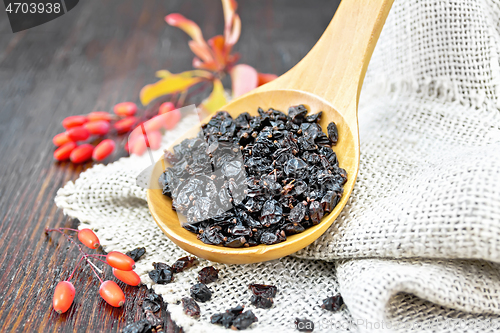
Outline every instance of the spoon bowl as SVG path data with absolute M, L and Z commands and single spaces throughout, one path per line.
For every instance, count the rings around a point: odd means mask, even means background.
M 197 239 L 197 235 L 183 228 L 176 213 L 172 208 L 172 200 L 163 195 L 161 189 L 149 189 L 147 193 L 148 205 L 154 219 L 165 234 L 181 248 L 199 257 L 213 261 L 231 264 L 242 264 L 266 261 L 279 258 L 296 252 L 310 244 L 319 237 L 329 228 L 345 206 L 354 186 L 359 168 L 359 138 L 357 118 L 357 106 L 361 87 L 368 63 L 379 35 L 392 4 L 392 0 L 343 0 L 330 24 L 320 40 L 302 61 L 289 71 L 275 80 L 231 102 L 222 108 L 234 118 L 244 111 L 256 116 L 258 106 L 266 110 L 271 107 L 278 110 L 286 111 L 291 105 L 304 104 L 310 113 L 323 112 L 320 124 L 326 134 L 327 125 L 332 121 L 336 123 L 339 134 L 338 144 L 332 147 L 339 161 L 339 166 L 347 171 L 348 179 L 344 186 L 343 196 L 333 211 L 323 217 L 320 223 L 298 234 L 288 236 L 285 241 L 271 245 L 261 245 L 245 248 L 231 248 L 206 244 Z M 163 160 L 156 162 L 151 181 L 156 181 L 165 168 Z M 199 128 L 194 128 L 181 137 L 174 144 L 195 136 Z M 210 116 L 203 121 L 209 122 Z

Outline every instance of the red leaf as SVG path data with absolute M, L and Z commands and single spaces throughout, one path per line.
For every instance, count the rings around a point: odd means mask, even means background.
M 244 64 L 240 64 L 233 67 L 230 73 L 232 81 L 233 97 L 238 97 L 256 88 L 258 84 L 258 74 L 256 70 L 252 67 L 248 65 Z
M 258 86 L 260 86 L 269 82 L 277 78 L 278 76 L 274 74 L 266 73 L 258 73 Z
M 203 37 L 201 30 L 198 25 L 194 22 L 186 18 L 182 15 L 177 13 L 173 13 L 166 16 L 165 19 L 166 23 L 172 26 L 177 27 L 181 29 L 187 33 L 193 40 L 201 44 L 205 44 L 206 43 Z
M 209 47 L 205 44 L 201 44 L 193 40 L 188 42 L 188 44 L 192 52 L 200 58 L 204 62 L 214 62 L 213 57 Z
M 219 67 L 220 69 L 224 68 L 226 64 L 225 53 L 224 51 L 225 47 L 225 41 L 223 36 L 221 35 L 217 35 L 208 40 L 208 43 L 214 53 L 216 62 L 220 65 Z

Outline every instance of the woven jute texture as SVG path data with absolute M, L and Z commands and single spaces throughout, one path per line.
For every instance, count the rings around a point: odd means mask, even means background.
M 500 328 L 500 2 L 491 0 L 419 1 L 396 0 L 381 35 L 370 64 L 361 95 L 359 110 L 361 161 L 359 177 L 349 203 L 329 230 L 313 244 L 292 256 L 264 263 L 248 265 L 225 265 L 201 261 L 198 266 L 176 275 L 175 282 L 165 285 L 156 285 L 147 277 L 153 262 L 171 263 L 186 254 L 164 236 L 149 214 L 144 190 L 134 184 L 136 177 L 149 163 L 149 156 L 125 158 L 106 166 L 97 165 L 60 190 L 55 200 L 65 213 L 80 220 L 81 226 L 95 229 L 105 250 L 128 250 L 145 245 L 148 254 L 136 264 L 143 282 L 162 294 L 174 319 L 188 332 L 225 330 L 208 322 L 210 315 L 240 304 L 252 309 L 260 320 L 248 329 L 255 331 L 296 331 L 293 322 L 296 317 L 312 319 L 316 331 L 406 332 L 411 331 L 442 332 L 498 332 Z M 212 300 L 201 304 L 202 315 L 198 321 L 185 316 L 177 302 L 187 296 L 200 268 L 212 264 L 220 269 L 220 280 L 209 285 L 214 292 Z M 249 283 L 266 283 L 278 285 L 279 291 L 274 305 L 270 310 L 254 309 L 249 303 Z M 340 292 L 347 306 L 335 313 L 320 309 L 322 299 Z M 179 134 L 193 123 L 187 118 L 178 127 Z

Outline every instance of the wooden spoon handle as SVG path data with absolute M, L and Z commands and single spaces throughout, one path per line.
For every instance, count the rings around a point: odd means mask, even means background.
M 320 39 L 310 52 L 292 69 L 265 87 L 265 90 L 274 89 L 294 89 L 309 92 L 321 97 L 331 103 L 334 108 L 344 116 L 349 124 L 357 124 L 357 106 L 360 92 L 368 64 L 377 41 L 394 0 L 342 0 L 331 22 Z

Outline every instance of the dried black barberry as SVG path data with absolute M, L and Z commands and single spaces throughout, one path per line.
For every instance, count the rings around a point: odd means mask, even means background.
M 160 284 L 165 284 L 169 283 L 173 281 L 173 272 L 172 268 L 168 265 L 164 263 L 153 263 L 153 265 L 155 269 L 154 270 L 149 272 L 148 274 L 149 276 L 155 283 Z
M 211 316 L 211 323 L 214 324 L 219 324 L 225 327 L 225 328 L 229 328 L 232 326 L 233 320 L 243 312 L 244 308 L 242 305 L 229 309 L 222 313 L 215 314 Z
M 235 330 L 242 330 L 247 328 L 253 323 L 258 321 L 257 317 L 250 310 L 243 312 L 243 306 L 239 306 L 235 307 L 225 311 L 227 312 L 211 315 L 211 324 L 219 324 L 227 328 L 231 328 Z
M 162 296 L 159 295 L 155 293 L 152 289 L 148 289 L 148 291 L 142 303 L 142 307 L 144 311 L 150 311 L 154 313 L 160 310 L 163 303 L 163 301 Z
M 197 301 L 201 302 L 205 302 L 211 299 L 212 295 L 211 291 L 206 285 L 202 283 L 200 283 L 193 285 L 190 289 L 190 293 L 193 298 Z
M 250 303 L 256 307 L 259 308 L 267 309 L 272 307 L 273 303 L 273 299 L 271 298 L 267 298 L 260 296 L 252 295 L 250 299 Z
M 143 247 L 139 247 L 135 249 L 124 253 L 135 261 L 137 261 L 146 253 L 146 249 Z
M 313 332 L 314 328 L 314 324 L 311 320 L 304 318 L 296 318 L 295 321 L 295 325 L 298 331 L 303 332 Z
M 233 320 L 231 328 L 234 329 L 238 330 L 242 330 L 247 328 L 253 323 L 258 321 L 258 320 L 254 313 L 250 310 L 244 312 L 239 315 Z
M 324 299 L 321 307 L 326 310 L 335 312 L 339 310 L 342 306 L 344 304 L 342 296 L 339 294 L 334 296 Z
M 343 185 L 347 180 L 347 172 L 340 167 L 336 155 L 330 147 L 338 141 L 338 133 L 335 123 L 329 123 L 326 135 L 319 124 L 323 112 L 307 115 L 307 108 L 303 105 L 289 107 L 288 114 L 271 108 L 266 111 L 260 108 L 256 117 L 243 112 L 235 120 L 225 111 L 217 112 L 194 138 L 184 140 L 165 155 L 165 161 L 170 164 L 158 180 L 164 194 L 173 198 L 172 208 L 185 216 L 187 221 L 183 227 L 197 235 L 198 239 L 207 244 L 231 247 L 246 247 L 261 244 L 272 245 L 286 240 L 287 236 L 299 233 L 320 222 L 324 215 L 332 211 L 343 196 Z
M 192 317 L 199 317 L 200 313 L 200 308 L 196 301 L 192 298 L 188 297 L 186 297 L 181 299 L 184 313 Z
M 218 278 L 218 270 L 212 266 L 207 266 L 209 267 L 205 267 L 199 271 L 198 276 L 198 281 L 204 284 L 207 284 L 216 281 Z
M 265 298 L 273 298 L 276 296 L 277 292 L 277 287 L 272 285 L 256 284 L 253 284 L 249 285 L 249 288 L 255 296 L 261 296 Z
M 338 130 L 336 124 L 333 122 L 332 122 L 328 124 L 327 128 L 328 136 L 333 145 L 336 145 L 338 141 Z
M 178 273 L 193 266 L 197 264 L 198 262 L 197 258 L 188 256 L 186 256 L 179 259 L 172 265 L 172 269 L 174 273 Z
M 149 323 L 147 319 L 143 319 L 128 325 L 120 332 L 125 333 L 146 333 L 151 332 L 152 325 Z

